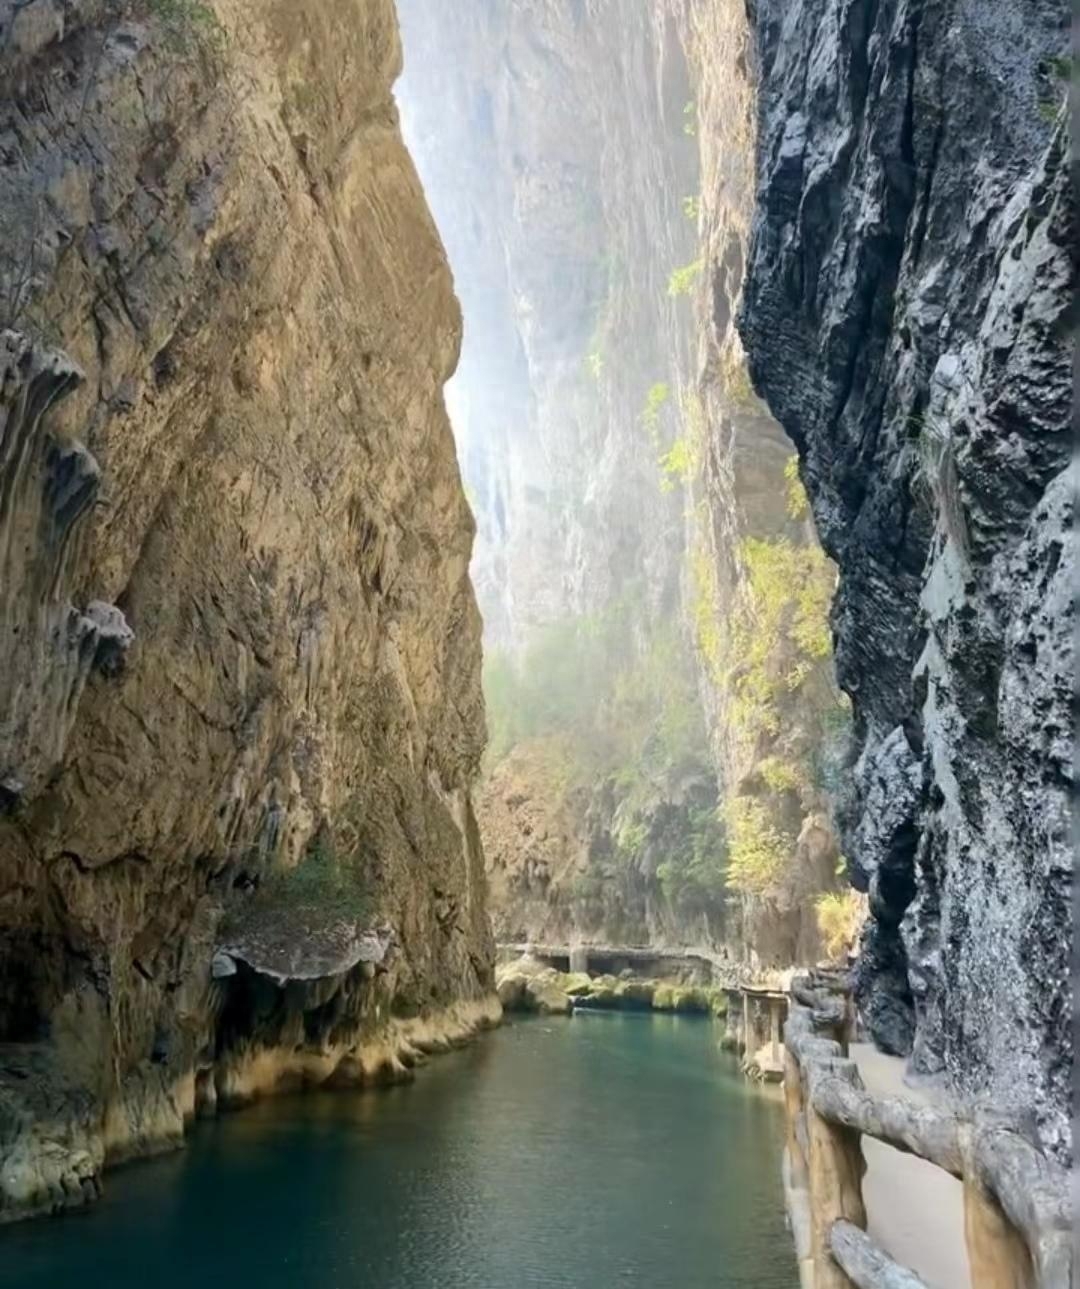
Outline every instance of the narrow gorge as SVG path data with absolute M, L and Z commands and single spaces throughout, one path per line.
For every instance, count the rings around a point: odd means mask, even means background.
M 752 206 L 752 105 L 746 20 L 736 6 L 513 4 L 479 9 L 470 24 L 443 6 L 411 0 L 399 6 L 407 42 L 419 55 L 401 90 L 407 130 L 455 267 L 472 327 L 453 388 L 465 475 L 479 528 L 475 575 L 486 628 L 487 773 L 479 804 L 497 938 L 704 946 L 743 961 L 782 967 L 813 960 L 820 947 L 813 898 L 842 887 L 827 794 L 845 759 L 849 707 L 832 680 L 828 610 L 835 574 L 817 544 L 790 442 L 751 388 L 734 322 Z
M 1071 1166 L 1075 587 L 1073 385 L 1078 239 L 1068 98 L 1073 71 L 1066 0 L 114 0 L 0 0 L 0 1247 L 0 1283 L 56 1288 L 77 1274 L 103 1285 L 215 1286 L 677 1286 L 681 1289 L 1066 1289 L 1073 1284 L 1066 1177 Z M 71 1224 L 20 1223 L 98 1202 L 77 1237 Z

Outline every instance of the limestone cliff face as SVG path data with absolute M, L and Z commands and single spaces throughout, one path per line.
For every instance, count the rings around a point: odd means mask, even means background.
M 743 8 L 737 3 L 694 4 L 671 0 L 670 6 L 692 69 L 694 130 L 701 159 L 697 227 L 702 272 L 696 305 L 694 377 L 705 439 L 687 535 L 690 572 L 686 603 L 696 635 L 712 748 L 729 820 L 729 839 L 735 859 L 771 835 L 775 862 L 746 873 L 738 883 L 739 934 L 747 952 L 770 964 L 813 963 L 821 953 L 814 899 L 835 884 L 838 849 L 830 802 L 847 753 L 847 708 L 835 684 L 826 618 L 835 572 L 822 554 L 805 497 L 792 473 L 795 446 L 751 386 L 735 321 L 743 289 L 754 202 L 755 87 L 750 57 L 751 35 Z
M 473 534 L 441 391 L 458 358 L 461 323 L 444 254 L 400 132 L 392 91 L 402 53 L 391 0 L 335 0 L 303 7 L 272 0 L 171 5 L 37 0 L 0 6 L 0 305 L 0 902 L 0 1217 L 76 1202 L 94 1191 L 102 1161 L 174 1142 L 198 1107 L 293 1079 L 360 1078 L 396 1066 L 405 1028 L 431 1043 L 436 1012 L 455 1030 L 476 1022 L 490 993 L 492 950 L 471 789 L 483 744 L 479 620 L 467 572 Z
M 1068 14 L 1065 4 L 848 5 L 826 0 L 757 0 L 750 6 L 759 82 L 758 197 L 740 325 L 756 386 L 794 440 L 824 546 L 841 569 L 834 621 L 840 682 L 853 699 L 859 755 L 845 818 L 853 882 L 870 893 L 872 915 L 860 963 L 860 999 L 876 1038 L 926 1072 L 943 1072 L 956 1090 L 1034 1115 L 1044 1145 L 1063 1156 L 1068 1150 L 1070 854 L 1066 795 L 1071 785 L 1070 620 L 1077 565 L 1071 533 L 1069 299 L 1075 281 L 1076 223 L 1066 174 L 1065 87 Z
M 491 912 L 496 939 L 501 943 L 644 945 L 696 947 L 739 953 L 738 926 L 719 893 L 690 886 L 675 888 L 665 879 L 672 861 L 683 853 L 702 818 L 714 817 L 718 805 L 715 779 L 710 766 L 686 766 L 680 779 L 657 786 L 656 798 L 628 820 L 624 793 L 610 777 L 562 792 L 552 791 L 553 774 L 542 748 L 528 744 L 514 749 L 485 779 L 478 797 L 478 815 L 482 823 Z M 633 846 L 628 848 L 624 840 L 627 830 L 637 828 Z
M 398 7 L 413 62 L 403 81 L 403 108 L 411 139 L 462 293 L 467 323 L 463 361 L 455 386 L 463 463 L 478 521 L 478 590 L 490 645 L 519 648 L 531 628 L 569 614 L 595 613 L 640 581 L 646 616 L 669 612 L 678 589 L 682 513 L 678 498 L 661 493 L 654 449 L 639 421 L 649 385 L 668 380 L 685 345 L 684 307 L 665 292 L 669 271 L 692 257 L 695 236 L 680 207 L 696 180 L 696 145 L 683 131 L 688 73 L 677 33 L 661 7 L 620 5 L 614 0 L 513 0 L 497 6 L 474 0 L 453 8 L 430 0 L 402 0 Z

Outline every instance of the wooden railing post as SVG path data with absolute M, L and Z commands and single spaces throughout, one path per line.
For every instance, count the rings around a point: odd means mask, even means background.
M 969 1175 L 963 1182 L 965 1239 L 973 1284 L 980 1289 L 1036 1289 L 1037 1282 L 1031 1257 L 1024 1239 L 1005 1215 L 996 1199 Z
M 919 1289 L 919 1278 L 895 1262 L 865 1234 L 866 1214 L 860 1187 L 865 1169 L 861 1147 L 863 1133 L 933 1164 L 963 1182 L 965 1237 L 974 1289 L 1073 1289 L 1073 1249 L 1068 1174 L 1005 1118 L 984 1110 L 971 1117 L 899 1096 L 876 1096 L 865 1090 L 855 1063 L 842 1055 L 851 1017 L 847 1006 L 796 979 L 785 1031 L 785 1095 L 788 1117 L 785 1181 L 804 1289 Z
M 808 1101 L 804 1108 L 809 1152 L 809 1187 L 811 1198 L 811 1251 L 815 1269 L 814 1289 L 852 1289 L 854 1283 L 831 1256 L 830 1235 L 833 1223 L 842 1219 L 861 1229 L 865 1229 L 867 1217 L 862 1195 L 862 1183 L 865 1167 L 859 1131 L 829 1121 L 814 1109 L 812 1102 Z
M 786 1116 L 785 1177 L 786 1201 L 797 1258 L 801 1289 L 816 1289 L 811 1232 L 812 1206 L 808 1165 L 804 1146 L 807 1140 L 802 1078 L 798 1063 L 790 1049 L 784 1048 L 784 1095 Z
M 781 1005 L 778 999 L 772 997 L 768 998 L 769 1015 L 769 1041 L 771 1046 L 770 1051 L 771 1059 L 774 1065 L 779 1064 L 779 1050 L 781 1038 Z

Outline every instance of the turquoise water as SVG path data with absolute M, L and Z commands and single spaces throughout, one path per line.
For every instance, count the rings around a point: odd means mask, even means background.
M 564 1019 L 520 1021 L 426 1067 L 412 1086 L 385 1091 L 282 1097 L 199 1127 L 183 1152 L 110 1173 L 103 1202 L 88 1212 L 0 1231 L 0 1282 L 26 1289 L 247 1289 L 624 1289 L 795 1289 L 798 1275 L 783 1218 L 778 1166 L 782 1124 L 779 1101 L 742 1081 L 734 1059 L 716 1051 L 717 1030 L 705 1019 L 587 1013 Z

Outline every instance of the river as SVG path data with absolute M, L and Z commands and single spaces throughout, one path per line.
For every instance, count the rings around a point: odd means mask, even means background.
M 413 1085 L 379 1092 L 282 1097 L 199 1126 L 183 1151 L 110 1173 L 102 1203 L 84 1213 L 0 1231 L 0 1282 L 24 1289 L 193 1289 L 624 1289 L 795 1289 L 797 1278 L 793 1249 L 784 1223 L 779 1175 L 782 1117 L 779 1099 L 742 1081 L 734 1058 L 716 1050 L 717 1029 L 705 1019 L 583 1012 L 571 1018 L 522 1020 L 484 1037 L 468 1048 L 430 1062 Z

